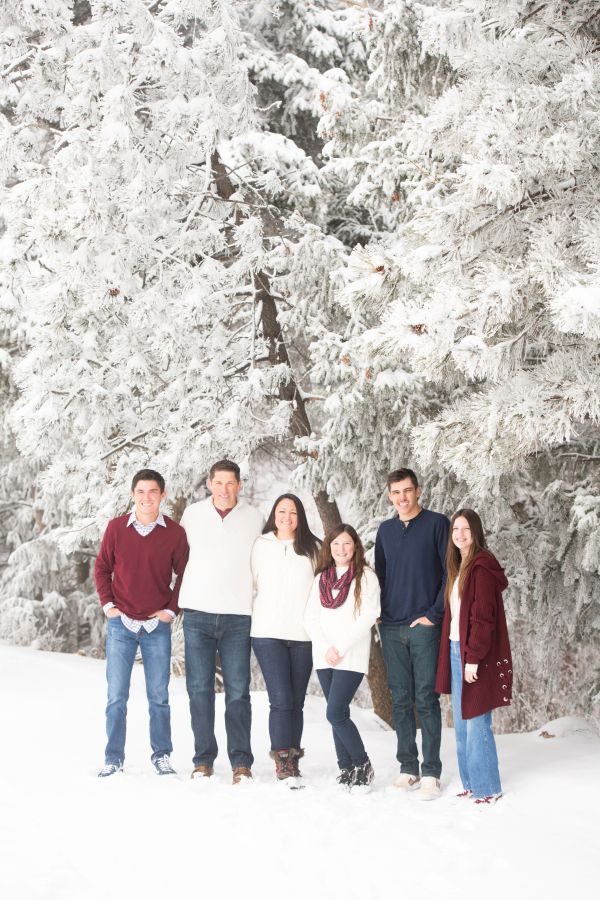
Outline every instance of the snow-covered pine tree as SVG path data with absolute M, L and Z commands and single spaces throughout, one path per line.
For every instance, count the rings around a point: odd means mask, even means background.
M 239 29 L 227 2 L 109 2 L 73 5 L 58 1 L 42 6 L 14 1 L 3 6 L 2 184 L 6 228 L 2 237 L 3 287 L 23 313 L 21 358 L 11 370 L 19 391 L 10 420 L 21 453 L 39 471 L 35 496 L 44 516 L 45 534 L 19 550 L 31 569 L 31 584 L 47 575 L 47 556 L 57 559 L 57 538 L 63 551 L 94 549 L 107 519 L 126 507 L 131 471 L 150 463 L 164 471 L 175 498 L 189 498 L 212 460 L 227 454 L 246 461 L 256 445 L 287 432 L 290 406 L 277 391 L 289 368 L 270 364 L 259 330 L 254 274 L 263 263 L 262 218 L 267 206 L 260 195 L 221 197 L 213 168 L 217 146 L 247 128 L 252 116 L 252 90 L 238 56 Z M 14 554 L 3 586 L 10 597 L 23 595 L 23 573 Z
M 600 73 L 597 56 L 600 22 L 597 3 L 511 2 L 448 2 L 424 6 L 418 35 L 425 53 L 448 59 L 453 82 L 422 115 L 408 116 L 395 137 L 408 216 L 384 241 L 354 255 L 378 261 L 365 280 L 364 266 L 350 272 L 349 304 L 359 312 L 367 305 L 379 322 L 362 336 L 361 347 L 382 368 L 408 365 L 434 388 L 441 407 L 411 429 L 412 447 L 421 472 L 441 467 L 459 482 L 448 498 L 449 511 L 465 501 L 480 509 L 492 534 L 491 543 L 511 576 L 510 605 L 520 688 L 510 724 L 529 728 L 539 719 L 575 710 L 590 711 L 598 689 L 600 526 L 598 499 L 600 286 L 597 263 L 600 244 L 597 101 Z

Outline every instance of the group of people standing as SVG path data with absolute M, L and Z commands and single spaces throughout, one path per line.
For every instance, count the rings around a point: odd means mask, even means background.
M 179 525 L 159 509 L 166 496 L 163 476 L 149 468 L 135 474 L 132 485 L 133 511 L 109 522 L 95 566 L 96 587 L 107 618 L 107 740 L 102 778 L 122 771 L 125 752 L 126 711 L 132 667 L 138 647 L 141 651 L 149 705 L 152 763 L 159 774 L 172 774 L 169 696 L 171 623 L 182 609 L 186 676 L 194 741 L 193 778 L 211 778 L 218 749 L 215 733 L 215 677 L 218 652 L 225 695 L 227 751 L 235 785 L 252 780 L 250 673 L 251 646 L 263 673 L 269 697 L 269 736 L 277 780 L 300 788 L 304 701 L 313 665 L 326 699 L 339 771 L 336 782 L 351 791 L 368 790 L 375 774 L 360 734 L 350 715 L 350 704 L 369 666 L 372 627 L 377 623 L 392 700 L 400 773 L 393 785 L 426 801 L 440 796 L 441 693 L 451 693 L 463 798 L 493 804 L 502 794 L 490 710 L 511 703 L 512 665 L 502 595 L 507 583 L 501 566 L 487 549 L 481 519 L 473 510 L 461 509 L 449 520 L 443 515 L 421 507 L 418 479 L 412 469 L 397 469 L 388 476 L 388 495 L 397 515 L 381 524 L 376 537 L 374 570 L 368 565 L 360 537 L 350 524 L 339 524 L 321 540 L 311 532 L 301 499 L 291 493 L 278 496 L 267 519 L 238 496 L 242 486 L 239 467 L 228 459 L 213 464 L 207 481 L 210 497 L 187 507 Z M 422 763 L 417 752 L 415 708 L 422 732 Z

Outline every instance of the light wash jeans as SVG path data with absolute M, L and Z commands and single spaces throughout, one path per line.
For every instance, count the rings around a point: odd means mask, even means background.
M 125 754 L 126 720 L 131 674 L 138 646 L 141 650 L 149 709 L 150 727 L 150 740 L 153 759 L 172 752 L 168 689 L 170 677 L 171 651 L 171 624 L 160 621 L 154 631 L 147 633 L 143 627 L 137 634 L 127 629 L 119 616 L 107 619 L 106 659 L 107 667 L 108 699 L 106 713 L 107 744 L 105 751 L 105 762 L 119 764 L 123 762 Z
M 495 740 L 491 726 L 493 715 L 489 712 L 464 721 L 461 710 L 461 700 L 463 680 L 463 669 L 459 641 L 450 641 L 452 703 L 459 772 L 464 790 L 471 790 L 474 798 L 482 798 L 502 793 Z

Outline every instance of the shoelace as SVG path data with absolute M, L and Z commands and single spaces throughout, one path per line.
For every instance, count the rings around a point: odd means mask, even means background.
M 102 776 L 111 774 L 118 771 L 120 767 L 115 764 L 105 764 L 101 770 L 99 774 Z
M 473 791 L 469 790 L 465 790 L 455 795 L 459 798 L 466 798 L 471 796 Z
M 174 771 L 170 763 L 169 757 L 165 755 L 156 759 L 155 764 L 159 770 L 163 773 L 170 773 Z

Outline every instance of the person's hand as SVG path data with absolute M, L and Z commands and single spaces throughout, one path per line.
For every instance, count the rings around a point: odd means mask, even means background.
M 427 626 L 433 627 L 434 623 L 430 621 L 427 617 L 421 616 L 413 621 L 410 626 L 412 628 L 419 624 Z
M 152 614 L 151 617 L 156 617 L 163 622 L 170 623 L 173 621 L 173 617 L 170 613 L 163 609 Z
M 465 666 L 465 681 L 468 683 L 474 683 L 478 678 L 477 672 L 469 670 Z
M 325 655 L 326 660 L 330 666 L 334 667 L 339 664 L 342 658 L 338 651 L 336 647 L 331 646 L 327 651 Z
M 114 607 L 110 608 L 106 613 L 107 618 L 116 618 L 121 616 L 121 612 L 118 608 Z

